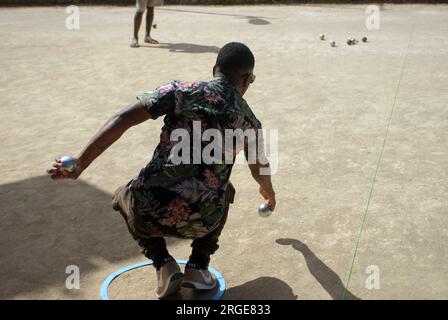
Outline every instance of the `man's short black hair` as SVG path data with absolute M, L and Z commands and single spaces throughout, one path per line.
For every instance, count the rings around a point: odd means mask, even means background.
M 241 43 L 235 42 L 231 42 L 222 47 L 219 52 L 217 57 L 216 64 L 223 72 L 236 72 L 240 71 L 254 68 L 255 63 L 255 59 L 253 54 L 249 48 L 245 45 Z

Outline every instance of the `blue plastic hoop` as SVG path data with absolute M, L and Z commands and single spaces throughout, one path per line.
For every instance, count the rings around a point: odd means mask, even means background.
M 134 264 L 123 268 L 118 270 L 119 271 L 114 272 L 107 277 L 103 283 L 100 289 L 100 296 L 102 300 L 110 300 L 108 295 L 108 291 L 109 287 L 113 280 L 122 274 L 128 271 L 133 270 L 144 266 L 153 265 L 153 260 L 147 260 L 147 261 Z M 224 278 L 219 271 L 212 267 L 209 267 L 208 270 L 215 275 L 218 282 L 219 288 L 212 298 L 212 300 L 220 300 L 222 297 L 226 289 L 226 284 Z M 176 260 L 177 263 L 185 265 L 188 262 L 185 260 Z

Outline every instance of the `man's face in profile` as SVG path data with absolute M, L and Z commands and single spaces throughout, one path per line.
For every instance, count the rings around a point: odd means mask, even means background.
M 243 83 L 242 81 L 241 92 L 241 96 L 242 94 L 243 96 L 253 82 L 254 83 L 256 77 L 253 72 L 254 71 L 253 67 L 252 69 L 246 70 L 247 71 L 243 73 L 241 77 L 242 77 Z

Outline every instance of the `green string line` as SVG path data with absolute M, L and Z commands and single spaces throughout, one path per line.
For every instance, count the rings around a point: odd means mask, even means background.
M 367 216 L 373 192 L 377 177 L 385 146 L 388 135 L 391 122 L 395 108 L 398 95 L 400 87 L 404 72 L 406 62 L 411 41 L 414 32 L 415 20 L 411 32 L 403 60 L 399 78 L 395 92 L 395 94 L 390 114 L 386 128 L 386 130 L 383 142 L 378 160 L 371 187 L 366 207 L 357 239 L 355 247 L 354 253 L 349 271 L 348 278 L 345 286 L 343 289 L 342 299 L 345 300 L 345 298 L 351 278 L 355 261 L 357 256 L 362 233 Z

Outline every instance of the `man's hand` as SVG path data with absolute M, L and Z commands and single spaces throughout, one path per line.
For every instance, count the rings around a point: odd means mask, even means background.
M 84 170 L 84 168 L 78 158 L 71 157 L 75 160 L 76 165 L 75 170 L 71 172 L 64 170 L 61 162 L 61 157 L 60 159 L 59 157 L 55 159 L 55 163 L 53 163 L 52 168 L 47 169 L 47 173 L 52 176 L 50 177 L 54 180 L 71 179 L 76 180 L 81 174 Z
M 272 210 L 274 210 L 276 205 L 275 192 L 272 190 L 274 189 L 266 190 L 262 187 L 261 186 L 259 190 L 260 194 L 264 197 L 264 199 L 268 201 L 268 204 Z

